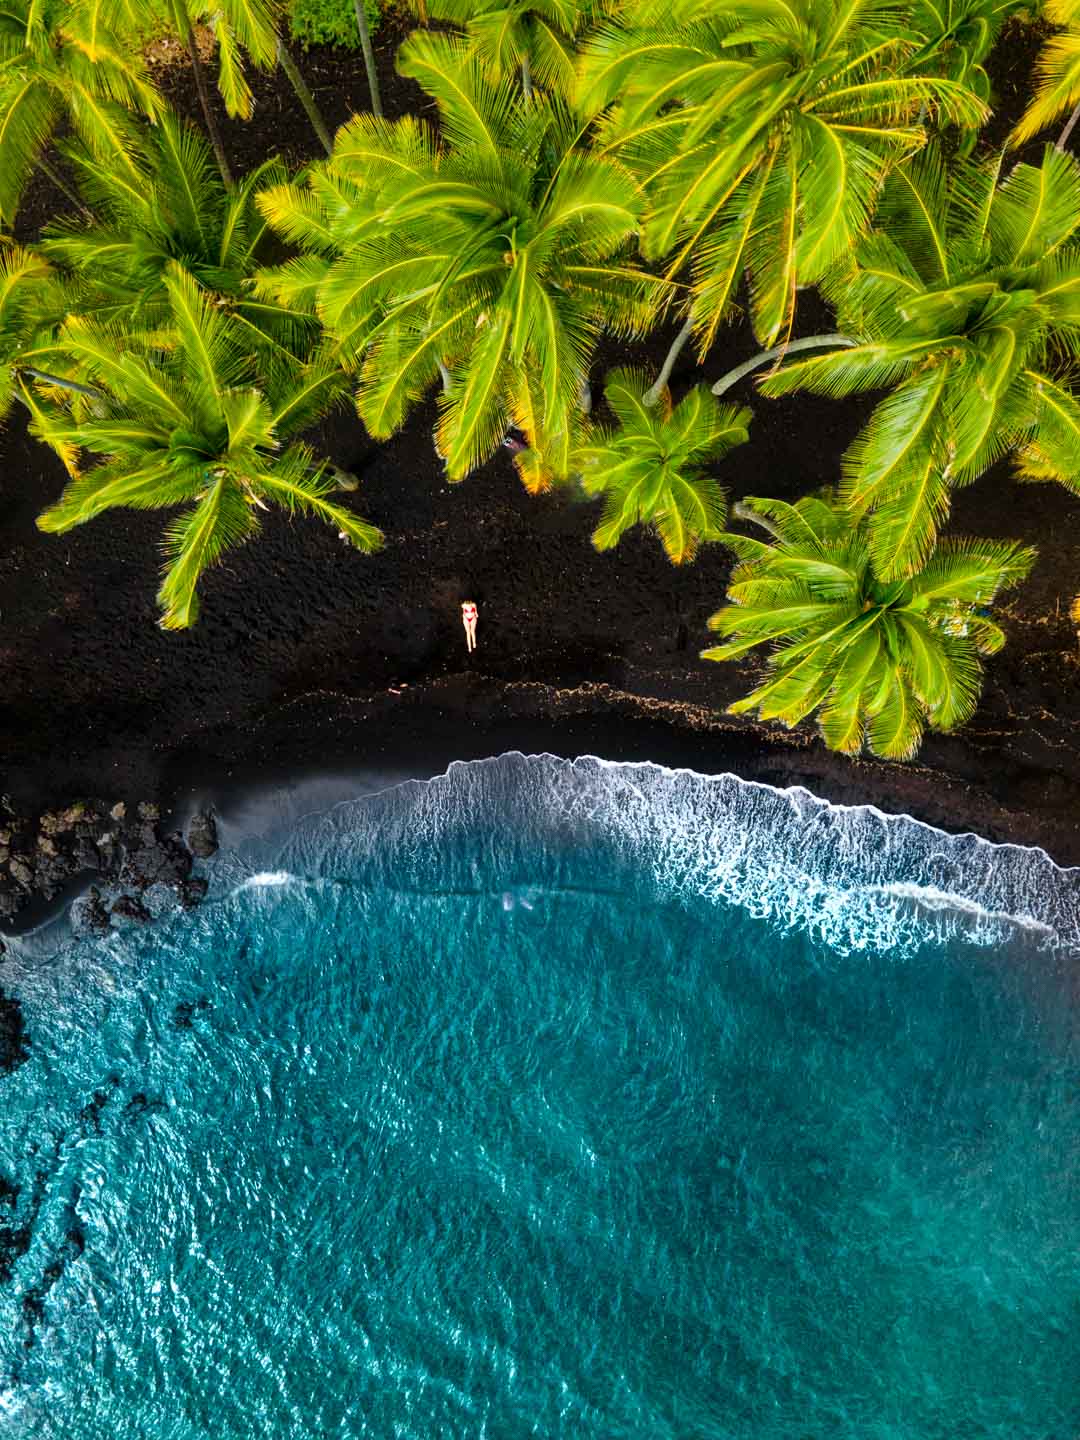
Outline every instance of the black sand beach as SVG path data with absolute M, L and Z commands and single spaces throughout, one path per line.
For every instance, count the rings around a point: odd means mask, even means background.
M 1008 647 L 989 662 L 980 712 L 957 736 L 929 736 L 914 763 L 853 762 L 827 752 L 810 725 L 793 732 L 725 715 L 725 706 L 745 691 L 759 662 L 719 666 L 700 661 L 708 616 L 722 600 L 731 557 L 717 546 L 683 569 L 670 567 L 654 537 L 631 534 L 613 554 L 597 555 L 588 541 L 595 511 L 566 493 L 528 497 L 505 453 L 459 486 L 448 486 L 432 444 L 430 408 L 387 445 L 375 445 L 348 410 L 330 418 L 315 438 L 323 453 L 360 477 L 360 490 L 345 501 L 386 532 L 386 548 L 373 558 L 356 555 L 320 525 L 268 515 L 261 535 L 205 579 L 202 618 L 191 633 L 161 632 L 155 608 L 161 516 L 113 513 L 61 538 L 41 534 L 33 522 L 64 484 L 60 465 L 14 415 L 0 439 L 0 791 L 13 813 L 27 818 L 86 796 L 183 808 L 233 787 L 287 775 L 356 769 L 435 773 L 451 761 L 514 749 L 644 760 L 808 788 L 829 799 L 907 813 L 949 830 L 1044 847 L 1060 864 L 1080 864 L 1080 657 L 1068 607 L 1080 583 L 1080 499 L 1056 487 L 1018 486 L 1000 466 L 956 497 L 953 531 L 1034 542 L 1039 564 L 1004 612 Z M 792 498 L 837 479 L 839 458 L 868 411 L 871 400 L 763 399 L 746 380 L 730 395 L 753 406 L 752 438 L 717 470 L 732 499 L 756 493 Z M 290 93 L 263 76 L 251 125 L 226 122 L 227 145 L 240 166 L 279 148 L 291 162 L 311 153 L 309 131 Z M 360 60 L 319 51 L 306 66 L 332 126 L 365 101 Z M 757 348 L 745 321 L 726 331 L 700 370 L 687 351 L 672 381 L 676 391 L 698 377 L 712 381 Z M 417 104 L 414 88 L 391 72 L 396 35 L 387 27 L 378 41 L 389 114 Z M 593 370 L 596 387 L 612 363 L 659 364 L 671 327 L 628 353 L 610 345 Z M 479 649 L 467 657 L 458 606 L 467 597 L 480 603 Z M 20 225 L 32 234 L 55 205 L 44 184 L 31 195 Z M 1028 46 L 1013 53 L 998 80 L 1005 100 L 1031 66 Z M 829 314 L 809 292 L 798 313 L 800 334 L 831 328 Z M 196 113 L 189 74 L 177 69 L 168 88 L 182 112 Z

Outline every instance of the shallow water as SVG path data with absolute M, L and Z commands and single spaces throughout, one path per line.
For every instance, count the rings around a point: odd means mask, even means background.
M 0 1084 L 0 1174 L 21 1190 L 0 1225 L 28 1227 L 30 1243 L 0 1287 L 0 1421 L 11 1436 L 94 1440 L 286 1437 L 714 1437 L 718 1440 L 930 1440 L 957 1436 L 1073 1440 L 1080 1422 L 1080 1026 L 1077 1020 L 1077 880 L 1037 852 L 1002 849 L 756 787 L 657 770 L 505 757 L 305 820 L 283 844 L 241 845 L 214 862 L 214 903 L 152 929 L 26 956 L 20 982 L 33 1058 Z

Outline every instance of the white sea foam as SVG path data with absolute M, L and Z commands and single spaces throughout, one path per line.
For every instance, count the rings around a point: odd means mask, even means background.
M 658 898 L 703 898 L 810 932 L 837 949 L 888 949 L 961 935 L 977 943 L 993 944 L 1020 930 L 1036 943 L 1080 947 L 1080 870 L 1061 869 L 1042 849 L 990 843 L 973 834 L 949 835 L 904 815 L 888 815 L 875 808 L 832 805 L 801 788 L 781 789 L 739 778 L 587 757 L 574 761 L 514 752 L 486 761 L 455 763 L 441 776 L 366 795 L 301 823 L 279 857 L 292 871 L 323 876 L 355 874 L 372 882 L 449 889 L 475 875 L 477 865 L 493 869 L 490 882 L 497 892 L 516 895 L 533 883 L 579 883 L 582 854 L 599 855 L 611 873 L 650 877 Z M 529 870 L 540 851 L 548 857 L 553 873 L 539 878 Z

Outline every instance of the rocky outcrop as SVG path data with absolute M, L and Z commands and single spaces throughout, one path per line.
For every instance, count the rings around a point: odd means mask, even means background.
M 189 823 L 187 834 L 187 845 L 193 855 L 201 859 L 210 858 L 218 850 L 218 842 L 216 821 L 212 811 L 197 812 Z
M 118 894 L 107 909 L 99 890 L 92 886 L 76 909 L 77 922 L 92 930 L 108 929 L 111 915 L 119 924 L 143 923 L 152 918 L 141 897 L 151 886 L 164 885 L 172 889 L 185 909 L 195 908 L 206 894 L 206 881 L 191 874 L 194 858 L 209 858 L 217 849 L 216 823 L 210 811 L 193 817 L 187 844 L 179 832 L 163 833 L 158 806 L 145 801 L 132 808 L 122 801 L 85 800 L 32 817 L 18 816 L 6 800 L 0 801 L 0 923 L 12 921 L 33 902 L 51 901 L 81 876 L 92 876 Z
M 113 902 L 109 912 L 113 918 L 136 924 L 145 924 L 150 922 L 153 918 L 151 913 L 137 897 L 129 895 L 121 895 Z

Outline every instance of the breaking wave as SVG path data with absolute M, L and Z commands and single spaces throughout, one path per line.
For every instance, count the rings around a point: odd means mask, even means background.
M 441 777 L 394 786 L 301 821 L 281 852 L 280 863 L 288 873 L 348 878 L 348 883 L 392 883 L 419 889 L 471 887 L 481 870 L 511 896 L 522 886 L 568 884 L 582 852 L 589 852 L 597 880 L 617 887 L 623 874 L 649 875 L 657 899 L 692 897 L 737 904 L 755 916 L 806 931 L 835 949 L 888 949 L 944 940 L 957 933 L 978 944 L 996 944 L 1018 929 L 1047 944 L 1080 947 L 1080 869 L 1061 869 L 1042 849 L 991 843 L 973 834 L 950 835 L 903 815 L 886 815 L 875 808 L 836 806 L 801 788 L 781 789 L 729 775 L 709 776 L 647 763 L 615 763 L 587 756 L 574 761 L 513 752 L 486 761 L 454 763 Z M 547 874 L 536 875 L 537 852 L 546 856 Z

